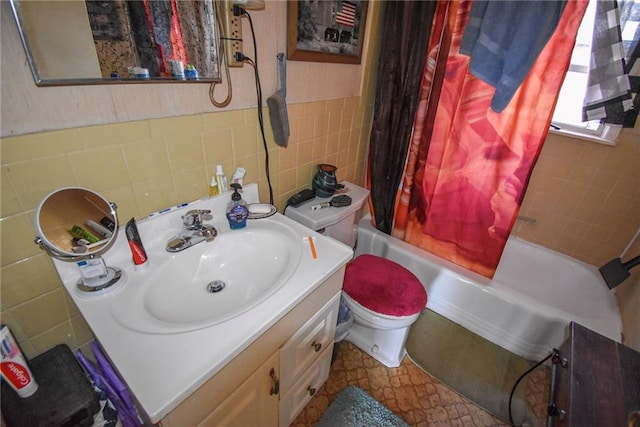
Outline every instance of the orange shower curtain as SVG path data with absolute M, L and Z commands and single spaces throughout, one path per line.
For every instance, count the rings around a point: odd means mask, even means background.
M 495 113 L 490 106 L 495 89 L 469 73 L 469 57 L 459 53 L 460 44 L 471 6 L 471 1 L 454 1 L 438 3 L 430 39 L 428 64 L 423 73 L 420 99 L 402 181 L 398 194 L 392 234 L 412 244 L 488 277 L 493 276 L 519 209 L 532 170 L 547 134 L 559 90 L 567 70 L 577 31 L 588 0 L 569 0 L 555 32 L 536 61 L 527 77 L 502 113 Z

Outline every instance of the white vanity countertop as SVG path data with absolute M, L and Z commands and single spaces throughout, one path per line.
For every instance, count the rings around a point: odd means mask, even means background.
M 200 200 L 186 207 L 137 222 L 142 241 L 149 255 L 149 268 L 143 272 L 134 270 L 123 226 L 119 231 L 117 240 L 104 257 L 107 265 L 121 268 L 127 277 L 123 285 L 103 295 L 81 295 L 75 286 L 80 274 L 73 263 L 54 260 L 55 265 L 66 288 L 103 348 L 152 422 L 157 423 L 256 339 L 351 259 L 353 251 L 345 245 L 317 233 L 279 214 L 264 220 L 247 220 L 248 229 L 260 221 L 275 220 L 285 224 L 302 236 L 314 236 L 318 259 L 313 259 L 308 243 L 300 239 L 301 258 L 299 266 L 288 282 L 259 305 L 228 321 L 191 332 L 159 334 L 137 332 L 118 322 L 111 313 L 110 307 L 128 287 L 134 286 L 154 270 L 154 258 L 147 247 L 164 247 L 168 239 L 182 228 L 181 216 L 189 209 L 211 209 L 213 214 L 212 224 L 222 233 L 232 233 L 223 213 L 231 193 L 213 198 Z M 244 188 L 243 198 L 249 203 L 258 201 L 257 185 L 251 184 Z M 247 268 L 251 268 L 251 260 L 247 258 Z M 128 219 L 120 219 L 123 225 Z

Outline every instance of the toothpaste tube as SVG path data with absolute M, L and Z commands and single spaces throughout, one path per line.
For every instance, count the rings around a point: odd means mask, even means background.
M 1 359 L 0 366 L 2 376 L 16 392 L 20 397 L 25 398 L 33 395 L 38 389 L 38 385 L 35 380 L 20 349 L 16 343 L 9 329 L 6 325 L 2 325 L 0 332 L 1 341 L 0 346 Z
M 131 218 L 127 223 L 125 227 L 125 232 L 128 242 L 130 248 L 132 253 L 132 258 L 136 269 L 146 264 L 148 258 L 144 248 L 141 241 L 140 237 L 134 218 Z

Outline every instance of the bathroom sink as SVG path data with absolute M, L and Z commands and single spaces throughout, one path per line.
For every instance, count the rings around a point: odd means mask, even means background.
M 213 242 L 204 242 L 178 253 L 162 253 L 150 254 L 153 266 L 144 277 L 142 283 L 127 288 L 136 288 L 112 303 L 111 311 L 115 318 L 126 327 L 140 332 L 161 333 L 171 333 L 191 331 L 223 322 L 248 311 L 277 291 L 292 275 L 300 260 L 302 243 L 295 232 L 283 224 L 266 220 L 252 221 L 249 226 L 241 230 L 227 231 L 219 234 Z
M 227 366 L 232 360 L 239 360 L 253 371 L 296 330 L 298 322 L 306 323 L 331 296 L 339 293 L 346 264 L 354 253 L 349 247 L 319 234 L 279 213 L 265 218 L 248 220 L 245 229 L 230 230 L 225 214 L 229 199 L 229 193 L 199 200 L 136 221 L 141 240 L 148 256 L 146 266 L 135 268 L 124 227 L 118 228 L 117 237 L 103 257 L 107 264 L 122 270 L 120 284 L 105 292 L 83 292 L 77 286 L 80 273 L 76 263 L 53 258 L 53 263 L 66 291 L 109 359 L 130 389 L 144 418 L 159 425 L 165 417 L 184 403 L 184 408 L 190 408 L 187 398 L 206 384 L 213 384 L 213 394 L 228 387 L 213 378 L 219 374 L 225 379 L 229 372 L 237 372 L 237 366 Z M 184 217 L 191 210 L 211 210 L 211 217 L 204 222 L 215 227 L 218 233 L 213 241 L 198 243 L 180 252 L 166 252 L 167 242 L 183 229 Z M 243 187 L 243 197 L 249 204 L 260 202 L 257 183 L 250 183 Z M 225 287 L 218 292 L 215 282 L 224 281 Z M 241 382 L 246 379 L 242 376 L 229 383 Z M 314 237 L 313 247 L 307 240 Z

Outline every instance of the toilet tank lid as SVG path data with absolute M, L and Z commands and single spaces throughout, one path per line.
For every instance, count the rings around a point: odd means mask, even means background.
M 291 206 L 286 208 L 285 215 L 290 218 L 314 230 L 318 230 L 332 225 L 355 213 L 362 207 L 368 196 L 369 192 L 368 190 L 346 181 L 342 181 L 345 191 L 340 191 L 335 194 L 348 194 L 352 199 L 351 205 L 344 207 L 328 207 L 311 211 L 311 206 L 317 204 L 330 201 L 333 196 L 326 198 L 316 198 L 305 202 L 295 207 Z

